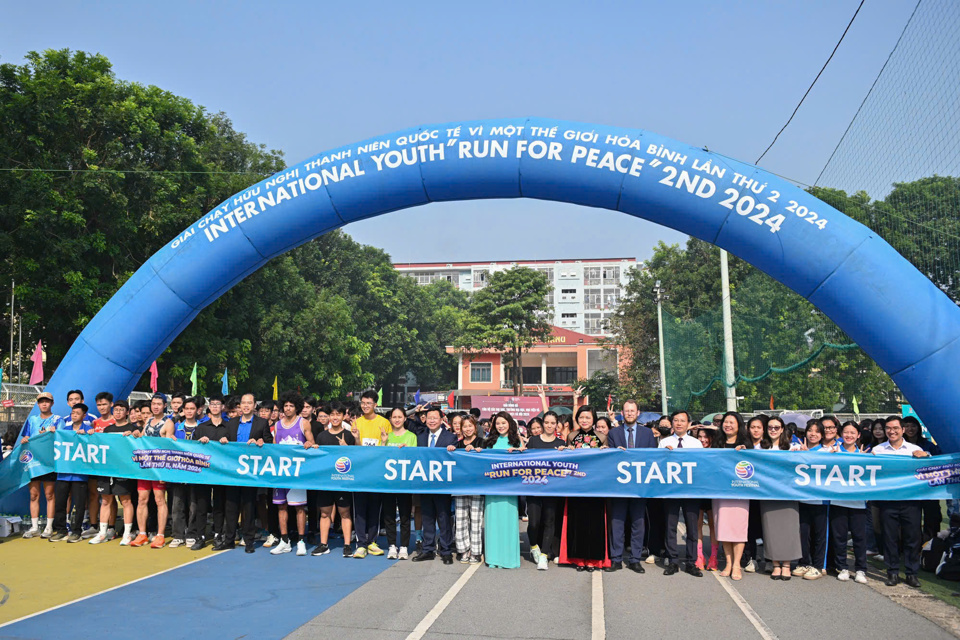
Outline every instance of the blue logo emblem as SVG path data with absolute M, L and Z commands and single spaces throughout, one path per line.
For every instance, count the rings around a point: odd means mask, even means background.
M 755 471 L 754 467 L 751 463 L 744 461 L 737 462 L 735 469 L 736 475 L 743 480 L 747 480 L 753 477 Z
M 26 464 L 30 462 L 34 459 L 32 452 L 28 451 L 23 451 L 19 457 L 19 462 Z
M 349 472 L 352 466 L 349 457 L 344 456 L 337 459 L 335 463 L 335 468 L 338 473 L 344 474 Z

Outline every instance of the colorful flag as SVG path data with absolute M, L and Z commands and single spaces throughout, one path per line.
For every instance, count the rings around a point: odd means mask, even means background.
M 42 341 L 38 341 L 37 347 L 30 359 L 33 361 L 33 366 L 30 378 L 28 384 L 33 385 L 41 383 L 44 378 L 43 365 L 42 361 L 43 353 Z
M 415 404 L 420 404 L 421 402 L 421 393 L 419 387 L 415 393 L 414 400 Z
M 224 375 L 223 373 L 221 393 L 225 398 L 229 394 L 228 375 L 228 370 L 225 366 Z
M 770 410 L 774 410 L 774 397 L 772 394 L 770 397 L 770 406 L 769 404 Z
M 3 369 L 1 366 L 0 369 L 0 390 L 2 390 Z
M 275 376 L 275 380 L 273 384 L 273 400 L 276 401 L 279 399 L 278 395 L 278 376 Z
M 192 372 L 189 379 L 192 385 L 191 390 L 191 396 L 197 396 L 197 363 L 195 362 Z
M 381 387 L 378 392 L 378 406 L 382 406 L 383 402 L 383 391 L 382 387 Z
M 451 391 L 447 399 L 448 408 L 454 408 L 455 399 L 455 395 L 454 391 Z
M 609 413 L 611 410 L 613 402 L 612 399 L 612 395 L 608 394 L 607 401 L 607 412 Z
M 853 410 L 854 414 L 859 415 L 860 411 L 859 410 L 858 402 L 856 396 L 853 396 L 852 402 Z
M 158 368 L 155 360 L 151 365 L 149 370 L 150 376 L 150 388 L 153 393 L 156 393 L 158 389 Z

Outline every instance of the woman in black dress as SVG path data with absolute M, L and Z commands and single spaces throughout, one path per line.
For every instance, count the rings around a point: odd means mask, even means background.
M 610 566 L 607 544 L 607 522 L 604 498 L 589 497 L 566 498 L 563 518 L 560 557 L 561 564 L 574 564 L 578 571 L 592 571 L 596 569 Z M 576 413 L 575 423 L 578 427 L 571 432 L 567 440 L 568 447 L 578 449 L 597 448 L 606 447 L 606 437 L 593 429 L 598 417 L 595 410 L 592 406 L 583 406 Z

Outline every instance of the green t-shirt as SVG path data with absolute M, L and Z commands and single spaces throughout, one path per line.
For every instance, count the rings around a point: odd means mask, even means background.
M 401 435 L 397 435 L 392 429 L 388 434 L 387 442 L 387 446 L 394 446 L 394 447 L 402 445 L 410 447 L 414 447 L 417 446 L 417 438 L 415 434 L 408 430 Z

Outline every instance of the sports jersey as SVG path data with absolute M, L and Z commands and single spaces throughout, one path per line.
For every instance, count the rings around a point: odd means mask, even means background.
M 199 423 L 192 425 L 187 425 L 185 421 L 175 424 L 175 438 L 183 440 L 194 440 L 193 435 Z
M 297 445 L 302 445 L 306 442 L 306 438 L 302 428 L 302 418 L 298 416 L 293 424 L 289 427 L 284 426 L 281 419 L 275 425 L 275 433 L 274 438 L 276 444 Z
M 381 427 L 388 433 L 392 431 L 392 427 L 388 420 L 382 416 L 377 415 L 372 419 L 368 419 L 363 416 L 358 417 L 353 424 L 359 435 L 359 443 L 364 446 L 377 446 L 381 445 Z
M 28 417 L 21 432 L 20 437 L 33 437 L 49 430 L 63 429 L 65 425 L 63 418 L 57 414 L 53 414 L 46 418 L 42 418 L 38 415 L 32 415 Z
M 158 437 L 162 434 L 160 432 L 166 421 L 166 418 L 162 418 L 156 423 L 152 417 L 146 421 L 143 430 L 143 435 L 149 437 Z
M 396 447 L 401 445 L 411 447 L 417 446 L 417 438 L 414 433 L 405 430 L 403 434 L 398 435 L 391 430 L 388 434 L 386 446 L 392 446 Z
M 103 433 L 106 427 L 116 423 L 116 421 L 112 416 L 107 418 L 99 418 L 95 419 L 92 423 L 92 427 L 95 433 Z
M 72 473 L 57 473 L 57 480 L 66 482 L 75 481 L 87 481 L 88 477 L 87 475 L 83 475 Z M 59 427 L 64 430 L 86 431 L 86 426 L 82 423 L 75 429 L 73 424 L 71 423 Z M 82 444 L 78 444 L 78 447 L 83 446 Z

